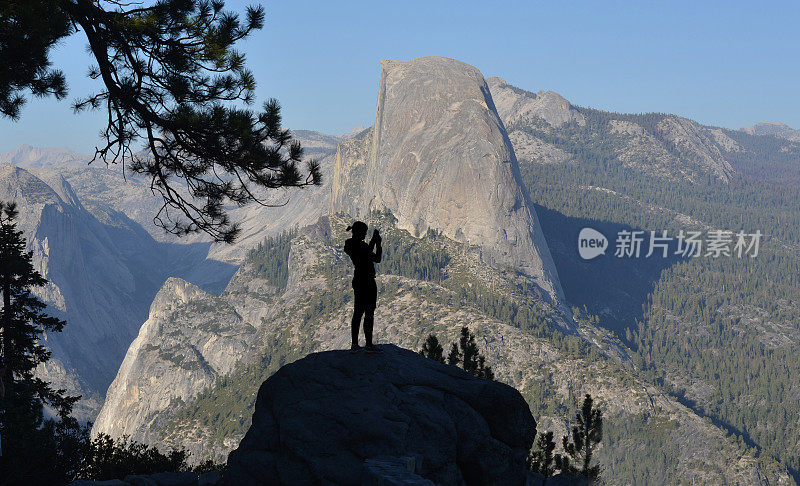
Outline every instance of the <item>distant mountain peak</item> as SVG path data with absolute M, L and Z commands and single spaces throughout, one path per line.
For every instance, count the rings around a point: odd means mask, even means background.
M 741 131 L 750 135 L 769 136 L 784 138 L 796 142 L 800 142 L 800 130 L 797 130 L 782 122 L 769 121 L 756 123 L 750 126 L 746 126 L 739 129 Z
M 367 129 L 363 125 L 359 125 L 354 127 L 353 128 L 350 132 L 344 134 L 339 137 L 343 140 L 348 140 L 354 138 Z
M 571 105 L 569 101 L 558 93 L 548 90 L 541 90 L 537 93 L 527 91 L 508 84 L 504 79 L 497 77 L 492 77 L 487 79 L 497 111 L 504 123 L 510 124 L 535 118 L 543 118 L 550 126 L 557 128 L 567 123 L 574 122 L 581 126 L 585 124 L 584 116 Z
M 0 160 L 0 195 L 4 196 L 0 200 L 16 201 L 22 207 L 28 204 L 60 204 L 62 201 L 58 194 L 49 186 L 37 177 L 26 170 L 17 166 L 11 162 Z M 23 217 L 23 222 L 28 219 Z
M 692 170 L 712 174 L 721 181 L 728 182 L 735 171 L 726 157 L 726 153 L 741 150 L 736 141 L 726 135 L 722 129 L 703 126 L 694 121 L 674 115 L 663 114 L 627 115 L 586 108 L 578 108 L 570 104 L 568 100 L 554 91 L 544 90 L 535 93 L 507 84 L 503 79 L 495 77 L 487 80 L 498 112 L 508 132 L 516 154 L 521 160 L 543 164 L 574 163 L 574 154 L 570 154 L 568 146 L 557 146 L 545 139 L 568 135 L 558 130 L 565 124 L 572 123 L 585 128 L 587 121 L 599 122 L 610 138 L 621 137 L 622 144 L 617 147 L 614 157 L 623 164 L 655 174 L 671 174 L 671 177 L 691 178 L 682 167 L 690 165 Z
M 764 122 L 759 122 L 752 125 L 740 128 L 741 131 L 749 132 L 761 130 L 767 130 L 771 129 L 778 130 L 794 130 L 790 126 L 782 122 L 772 121 L 768 121 Z
M 11 163 L 19 167 L 30 168 L 62 167 L 69 166 L 85 166 L 91 157 L 66 148 L 35 147 L 27 144 L 22 144 L 16 149 L 0 155 L 0 163 Z

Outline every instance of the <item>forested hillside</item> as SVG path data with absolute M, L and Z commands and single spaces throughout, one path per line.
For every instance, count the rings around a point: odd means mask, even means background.
M 560 161 L 534 156 L 519 156 L 523 177 L 537 208 L 568 299 L 599 316 L 599 324 L 612 330 L 632 349 L 634 364 L 651 383 L 663 386 L 684 403 L 729 432 L 735 439 L 785 463 L 797 480 L 800 466 L 800 367 L 796 358 L 800 350 L 800 286 L 798 249 L 800 232 L 800 145 L 782 139 L 694 125 L 690 126 L 707 152 L 717 151 L 734 170 L 725 179 L 702 167 L 701 155 L 688 150 L 685 141 L 673 142 L 668 126 L 689 122 L 666 114 L 624 115 L 574 107 L 586 123 L 571 122 L 555 127 L 541 120 L 522 120 L 507 125 L 513 139 L 535 140 L 562 154 Z M 604 232 L 611 240 L 620 229 L 667 230 L 671 236 L 682 230 L 726 230 L 765 233 L 757 258 L 718 257 L 626 259 L 607 255 L 590 262 L 581 261 L 575 249 L 578 231 L 586 225 Z
M 379 342 L 389 342 L 418 350 L 430 332 L 451 341 L 466 324 L 475 334 L 498 379 L 519 388 L 543 430 L 553 430 L 558 437 L 568 429 L 571 412 L 585 392 L 592 392 L 606 412 L 605 437 L 597 456 L 609 484 L 659 483 L 676 476 L 705 483 L 750 482 L 762 476 L 779 483 L 789 478 L 773 460 L 756 458 L 755 449 L 726 436 L 720 429 L 632 374 L 629 365 L 614 354 L 616 346 L 609 332 L 595 328 L 595 320 L 576 308 L 575 317 L 584 336 L 564 334 L 555 321 L 555 315 L 515 272 L 488 268 L 478 263 L 461 244 L 432 232 L 419 239 L 394 226 L 392 214 L 373 214 L 369 225 L 379 227 L 384 237 L 384 259 L 378 266 L 379 303 L 376 318 Z M 257 325 L 260 345 L 230 373 L 198 392 L 192 400 L 177 401 L 155 414 L 154 431 L 160 445 L 188 447 L 197 459 L 210 457 L 221 461 L 248 428 L 258 385 L 283 365 L 317 350 L 342 348 L 347 344 L 351 293 L 349 265 L 340 248 L 347 220 L 333 217 L 329 231 L 300 231 L 297 235 L 269 238 L 245 260 L 241 272 L 286 287 L 267 302 L 273 311 Z M 176 308 L 181 320 L 194 321 L 194 309 Z M 223 293 L 239 301 L 245 295 L 230 288 Z M 723 466 L 736 460 L 734 469 Z

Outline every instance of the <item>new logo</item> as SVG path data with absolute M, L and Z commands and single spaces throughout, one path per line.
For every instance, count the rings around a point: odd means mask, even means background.
M 581 258 L 585 260 L 590 260 L 595 258 L 600 255 L 605 253 L 608 247 L 608 240 L 602 233 L 592 228 L 582 228 L 578 236 L 578 251 Z

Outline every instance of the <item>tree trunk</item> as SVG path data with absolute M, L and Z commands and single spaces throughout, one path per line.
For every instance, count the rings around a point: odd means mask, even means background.
M 11 323 L 12 318 L 11 313 L 11 279 L 8 268 L 2 275 L 2 283 L 3 305 L 2 318 L 0 321 L 0 326 L 3 330 L 0 334 L 0 345 L 2 345 L 2 355 L 6 361 L 6 373 L 1 377 L 7 390 L 13 381 L 13 373 L 10 366 L 14 362 Z

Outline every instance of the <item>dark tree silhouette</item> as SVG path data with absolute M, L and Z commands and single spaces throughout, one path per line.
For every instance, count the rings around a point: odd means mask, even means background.
M 462 327 L 456 356 L 460 357 L 460 364 L 466 371 L 478 377 L 493 380 L 494 376 L 493 372 L 490 367 L 485 365 L 485 356 L 481 354 L 475 341 L 475 336 L 467 326 Z M 453 350 L 456 350 L 454 343 Z
M 65 390 L 55 390 L 46 382 L 34 375 L 34 368 L 48 361 L 50 354 L 39 342 L 43 332 L 60 332 L 65 323 L 44 313 L 45 304 L 30 292 L 32 288 L 43 285 L 47 282 L 32 266 L 32 252 L 26 252 L 22 232 L 16 229 L 17 210 L 14 203 L 0 203 L 0 289 L 3 305 L 0 320 L 0 340 L 8 371 L 2 378 L 5 386 L 5 396 L 0 402 L 0 435 L 3 441 L 3 455 L 0 459 L 0 484 L 55 484 L 68 482 L 78 465 L 74 459 L 82 449 L 89 427 L 81 427 L 69 415 L 77 397 L 66 396 Z M 59 421 L 46 419 L 44 415 L 44 404 L 50 405 L 59 415 Z
M 62 72 L 51 68 L 50 48 L 66 36 L 81 30 L 87 38 L 89 51 L 98 63 L 89 70 L 89 77 L 103 81 L 103 90 L 74 102 L 75 111 L 103 108 L 108 113 L 104 146 L 96 148 L 95 157 L 109 163 L 128 163 L 131 171 L 149 176 L 152 190 L 163 198 L 163 206 L 154 219 L 156 224 L 177 235 L 203 231 L 220 241 L 232 242 L 239 232 L 238 224 L 231 222 L 222 205 L 228 203 L 243 204 L 254 201 L 264 204 L 260 191 L 282 187 L 301 187 L 322 182 L 317 162 L 309 160 L 303 173 L 298 167 L 304 151 L 282 126 L 278 101 L 269 100 L 260 114 L 233 105 L 237 100 L 249 105 L 254 100 L 255 79 L 245 67 L 244 56 L 233 48 L 236 43 L 264 25 L 264 12 L 262 7 L 248 7 L 244 22 L 235 14 L 225 11 L 223 0 L 160 0 L 148 7 L 116 0 L 5 0 L 0 7 L 0 56 L 5 60 L 0 68 L 0 113 L 17 120 L 25 100 L 23 93 L 60 98 L 66 96 L 66 83 Z M 137 151 L 136 142 L 142 142 L 143 151 Z
M 532 471 L 540 474 L 546 478 L 550 477 L 555 473 L 554 458 L 555 443 L 553 439 L 553 431 L 539 434 L 534 446 L 529 453 L 526 461 L 528 469 Z
M 578 473 L 577 469 L 573 466 L 569 455 L 556 454 L 554 460 L 555 458 L 555 469 L 559 470 L 563 474 L 570 476 L 576 476 Z
M 460 351 L 457 343 L 451 343 L 451 349 L 447 357 L 447 364 L 457 366 L 462 363 L 462 359 L 463 355 Z
M 53 2 L 16 0 L 6 0 L 0 3 L 0 53 L 4 61 L 0 65 L 0 113 L 15 120 L 19 118 L 21 107 L 26 102 L 22 92 L 27 91 L 38 97 L 52 95 L 59 99 L 66 97 L 66 84 L 63 72 L 50 68 L 49 50 L 62 38 L 70 34 L 72 28 L 65 12 L 59 9 L 53 9 Z
M 35 367 L 50 360 L 50 352 L 39 343 L 43 333 L 60 332 L 66 323 L 44 313 L 45 304 L 31 293 L 32 289 L 48 282 L 34 269 L 31 251 L 26 252 L 22 232 L 17 230 L 15 220 L 18 215 L 14 204 L 0 202 L 0 289 L 3 305 L 0 317 L 0 343 L 7 370 L 3 378 L 5 393 L 0 402 L 0 434 L 4 454 L 0 458 L 0 486 L 22 484 L 34 486 L 41 485 L 66 484 L 78 478 L 104 480 L 124 477 L 129 474 L 141 474 L 190 469 L 186 462 L 187 452 L 183 450 L 161 453 L 158 449 L 124 439 L 117 441 L 102 435 L 90 441 L 90 424 L 80 425 L 70 414 L 77 397 L 67 396 L 64 390 L 56 390 L 34 374 Z M 57 420 L 46 418 L 44 411 L 47 404 L 59 415 Z
M 562 458 L 562 472 L 570 474 L 580 473 L 590 481 L 594 481 L 599 477 L 600 465 L 590 466 L 595 447 L 602 441 L 602 411 L 593 407 L 593 400 L 590 394 L 586 394 L 580 411 L 576 415 L 577 426 L 573 427 L 571 437 L 565 435 L 562 439 L 564 450 L 571 461 Z
M 169 472 L 186 471 L 190 469 L 187 463 L 188 452 L 183 449 L 173 450 L 167 453 L 162 453 L 158 448 L 131 440 L 128 436 L 115 440 L 102 432 L 89 442 L 85 455 L 81 462 L 81 468 L 76 475 L 82 479 L 102 481 L 123 478 L 129 475 L 151 474 L 169 471 Z
M 485 365 L 485 356 L 479 354 L 478 358 L 478 362 L 476 370 L 477 376 L 490 380 L 494 380 L 494 374 L 490 366 Z
M 424 356 L 437 361 L 451 365 L 460 366 L 466 371 L 479 378 L 494 380 L 494 375 L 492 369 L 485 364 L 485 356 L 481 354 L 475 340 L 475 335 L 470 331 L 468 327 L 464 326 L 461 330 L 459 341 L 451 344 L 451 349 L 445 361 L 443 354 L 443 349 L 437 338 L 432 334 L 430 334 L 419 353 Z
M 53 390 L 48 383 L 34 376 L 34 370 L 38 365 L 48 361 L 51 353 L 38 342 L 44 332 L 61 332 L 65 322 L 44 313 L 45 304 L 30 292 L 32 288 L 45 285 L 47 281 L 35 269 L 32 263 L 32 251 L 25 252 L 25 241 L 21 231 L 17 230 L 15 220 L 18 215 L 15 203 L 0 203 L 0 290 L 3 300 L 2 316 L 0 320 L 0 339 L 3 355 L 7 365 L 7 374 L 3 377 L 7 397 L 13 398 L 21 388 L 27 388 L 40 405 L 47 403 L 55 407 L 60 413 L 68 414 L 77 398 L 64 396 L 64 390 Z
M 420 354 L 425 357 L 436 361 L 442 363 L 446 362 L 443 353 L 443 348 L 434 334 L 430 334 L 423 345 L 422 349 L 420 350 Z

